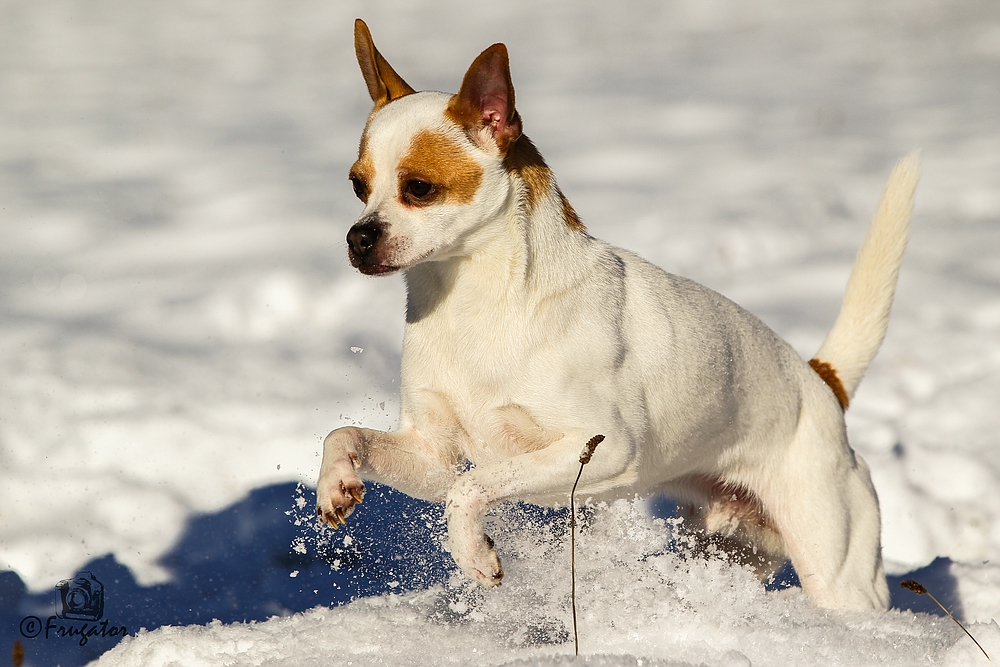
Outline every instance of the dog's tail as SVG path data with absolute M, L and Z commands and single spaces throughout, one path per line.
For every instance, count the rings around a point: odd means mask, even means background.
M 848 282 L 841 310 L 835 323 L 815 357 L 809 363 L 831 388 L 845 410 L 867 367 L 876 354 L 884 338 L 903 254 L 906 247 L 915 189 L 919 178 L 919 152 L 915 151 L 898 162 L 889 177 L 870 228 L 858 254 Z

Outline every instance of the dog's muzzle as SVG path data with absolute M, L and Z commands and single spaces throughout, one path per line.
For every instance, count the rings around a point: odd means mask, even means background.
M 370 275 L 377 275 L 395 272 L 399 268 L 387 263 L 386 230 L 387 226 L 376 212 L 363 217 L 351 227 L 347 235 L 348 253 L 351 264 L 361 272 Z
M 368 216 L 352 226 L 347 235 L 347 240 L 350 251 L 353 256 L 361 260 L 371 254 L 377 242 L 382 235 L 382 223 L 376 216 Z

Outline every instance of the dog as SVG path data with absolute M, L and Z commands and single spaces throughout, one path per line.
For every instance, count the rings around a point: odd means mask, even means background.
M 718 293 L 590 236 L 538 151 L 522 130 L 504 44 L 494 44 L 479 55 L 465 74 L 458 94 L 414 91 L 377 51 L 367 26 L 359 18 L 354 26 L 357 58 L 373 104 L 349 178 L 365 210 L 346 235 L 350 264 L 365 275 L 404 274 L 407 292 L 401 367 L 401 424 L 391 433 L 355 427 L 338 428 L 325 437 L 317 494 L 317 514 L 336 528 L 364 498 L 364 478 L 387 484 L 418 498 L 445 502 L 449 550 L 460 569 L 485 587 L 499 586 L 504 572 L 483 523 L 491 507 L 508 499 L 565 506 L 580 465 L 580 449 L 597 433 L 606 437 L 580 478 L 579 494 L 598 499 L 659 492 L 685 502 L 691 525 L 762 554 L 765 565 L 790 559 L 808 596 L 819 607 L 850 610 L 886 609 L 889 597 L 881 556 L 879 506 L 867 466 L 848 444 L 843 413 L 884 336 L 906 240 L 919 167 L 916 153 L 901 160 L 892 173 L 850 277 L 840 314 L 815 358 L 807 362 L 756 317 Z

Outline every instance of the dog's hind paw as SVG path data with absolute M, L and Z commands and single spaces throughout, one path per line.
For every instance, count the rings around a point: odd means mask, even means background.
M 493 540 L 487 535 L 483 534 L 482 539 L 464 549 L 452 548 L 452 556 L 462 571 L 479 584 L 485 587 L 500 587 L 504 574 L 499 558 L 494 548 Z

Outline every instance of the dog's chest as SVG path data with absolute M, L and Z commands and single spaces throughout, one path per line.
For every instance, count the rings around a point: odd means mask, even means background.
M 429 393 L 442 398 L 469 438 L 462 447 L 470 460 L 477 461 L 539 448 L 559 437 L 565 428 L 562 416 L 571 412 L 564 403 L 574 400 L 559 388 L 566 376 L 566 328 L 556 326 L 557 317 L 525 299 L 480 293 L 452 295 L 452 299 L 415 321 L 408 322 L 404 336 L 402 366 L 402 389 L 404 403 L 412 413 L 434 408 L 440 403 L 423 401 L 420 394 Z M 417 422 L 423 420 L 419 414 L 412 414 Z M 428 415 L 428 421 L 436 421 L 439 417 Z
M 470 303 L 468 308 L 454 309 L 434 314 L 417 323 L 408 324 L 404 335 L 403 356 L 404 387 L 411 384 L 451 395 L 465 394 L 481 403 L 508 402 L 517 388 L 530 379 L 529 367 L 532 359 L 538 352 L 536 324 L 516 308 L 491 308 L 483 304 Z

